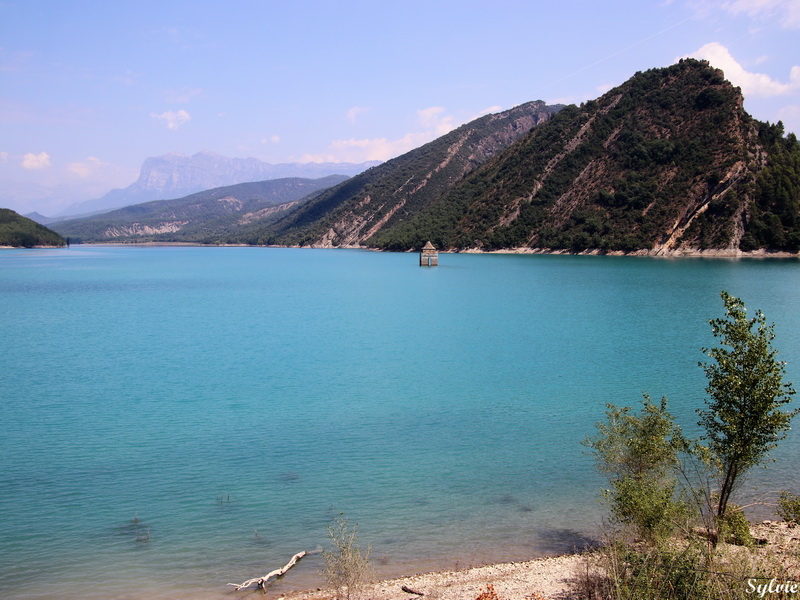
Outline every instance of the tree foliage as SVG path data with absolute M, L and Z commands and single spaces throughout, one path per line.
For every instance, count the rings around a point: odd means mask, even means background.
M 791 384 L 784 382 L 785 364 L 776 358 L 777 352 L 772 346 L 775 325 L 768 325 L 762 312 L 758 310 L 753 318 L 748 319 L 744 302 L 726 292 L 721 293 L 727 316 L 709 321 L 714 335 L 720 342 L 719 346 L 703 350 L 712 360 L 700 363 L 708 380 L 706 409 L 698 411 L 710 454 L 719 473 L 720 485 L 716 514 L 717 519 L 723 519 L 731 496 L 747 470 L 763 462 L 769 453 L 790 429 L 790 421 L 799 410 L 781 411 L 795 393 Z
M 665 538 L 671 533 L 679 516 L 683 511 L 682 503 L 675 498 L 677 481 L 675 470 L 679 463 L 679 453 L 685 449 L 686 443 L 680 429 L 667 409 L 666 397 L 657 405 L 645 394 L 639 414 L 633 413 L 630 407 L 620 408 L 611 404 L 607 406 L 606 421 L 597 424 L 598 434 L 584 442 L 595 454 L 598 470 L 608 475 L 612 488 L 606 493 L 615 523 L 633 527 L 637 536 L 653 541 Z
M 46 227 L 27 218 L 9 209 L 0 209 L 0 246 L 24 247 L 47 246 L 65 246 L 67 242 L 62 236 Z
M 774 325 L 768 325 L 760 310 L 749 320 L 744 303 L 726 292 L 721 293 L 727 316 L 710 320 L 713 334 L 721 342 L 718 347 L 703 350 L 712 360 L 700 363 L 708 379 L 706 408 L 697 410 L 705 435 L 699 440 L 686 440 L 668 411 L 666 398 L 657 405 L 645 394 L 640 413 L 608 404 L 605 421 L 598 423 L 596 436 L 583 441 L 595 454 L 598 470 L 608 476 L 612 488 L 606 492 L 614 523 L 633 529 L 637 536 L 655 544 L 670 536 L 679 520 L 692 514 L 703 517 L 711 541 L 732 538 L 747 544 L 749 537 L 743 514 L 730 500 L 748 469 L 765 461 L 768 454 L 788 432 L 791 420 L 800 409 L 784 410 L 795 392 L 791 384 L 784 382 L 785 364 L 776 358 L 777 352 L 773 347 Z
M 768 154 L 767 166 L 759 173 L 756 183 L 755 197 L 750 207 L 745 234 L 742 239 L 741 247 L 744 251 L 764 247 L 793 252 L 800 250 L 800 146 L 794 134 L 783 137 L 783 124 L 779 121 L 776 125 L 759 124 L 759 137 Z

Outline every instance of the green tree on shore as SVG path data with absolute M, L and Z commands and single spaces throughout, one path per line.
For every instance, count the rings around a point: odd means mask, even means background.
M 776 358 L 777 352 L 772 346 L 775 325 L 768 325 L 760 310 L 749 320 L 743 302 L 723 291 L 721 295 L 727 316 L 710 321 L 713 333 L 720 342 L 718 347 L 703 350 L 712 360 L 699 363 L 707 377 L 707 408 L 698 410 L 705 435 L 698 441 L 685 440 L 668 411 L 666 398 L 658 406 L 646 395 L 640 414 L 609 404 L 605 421 L 597 424 L 598 435 L 583 442 L 595 453 L 598 471 L 608 475 L 612 488 L 606 492 L 614 523 L 630 526 L 639 537 L 656 542 L 670 535 L 687 506 L 681 497 L 694 499 L 693 510 L 711 518 L 706 524 L 712 542 L 716 544 L 720 528 L 725 528 L 732 495 L 749 469 L 765 461 L 768 454 L 789 431 L 791 420 L 800 410 L 782 410 L 796 392 L 790 383 L 784 383 L 785 364 Z M 709 473 L 690 478 L 688 472 L 698 472 L 693 463 Z
M 631 412 L 630 407 L 619 408 L 611 404 L 607 406 L 606 421 L 597 424 L 598 435 L 583 442 L 595 453 L 598 470 L 608 475 L 612 488 L 603 494 L 609 503 L 614 523 L 631 527 L 637 536 L 652 542 L 668 537 L 672 532 L 675 522 L 684 511 L 683 503 L 675 499 L 677 482 L 676 469 L 679 463 L 679 453 L 686 448 L 685 439 L 667 409 L 667 399 L 663 398 L 659 404 L 655 403 L 645 394 L 639 414 Z
M 790 383 L 784 383 L 785 363 L 777 360 L 777 352 L 772 346 L 774 336 L 774 324 L 768 325 L 762 312 L 758 310 L 752 319 L 748 319 L 744 302 L 723 291 L 721 295 L 726 311 L 726 317 L 710 320 L 714 336 L 720 340 L 720 346 L 702 350 L 713 360 L 700 364 L 708 378 L 707 395 L 707 409 L 698 411 L 700 418 L 699 424 L 704 428 L 713 467 L 719 475 L 719 490 L 715 515 L 718 523 L 724 519 L 731 496 L 747 470 L 763 462 L 768 454 L 789 431 L 791 419 L 799 410 L 783 411 L 781 407 L 790 402 L 795 391 Z

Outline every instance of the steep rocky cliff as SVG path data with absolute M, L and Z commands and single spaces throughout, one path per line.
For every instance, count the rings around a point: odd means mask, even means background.
M 561 106 L 547 106 L 541 101 L 528 103 L 500 113 L 485 116 L 460 127 L 436 140 L 356 176 L 299 208 L 279 222 L 259 230 L 252 230 L 246 235 L 233 236 L 225 241 L 256 244 L 313 245 L 325 247 L 361 245 L 378 232 L 403 222 L 445 194 L 468 174 L 557 112 Z
M 544 112 L 535 122 L 548 121 L 532 128 L 529 116 L 516 128 L 514 116 L 499 116 L 508 126 L 477 142 L 472 123 L 414 152 L 429 161 L 411 160 L 411 153 L 351 180 L 278 222 L 267 237 L 252 242 L 327 246 L 358 245 L 394 250 L 418 249 L 429 239 L 440 249 L 517 249 L 580 252 L 630 252 L 665 254 L 712 250 L 731 253 L 761 249 L 797 252 L 800 246 L 800 148 L 794 135 L 783 136 L 782 126 L 757 122 L 744 111 L 741 91 L 726 81 L 722 72 L 701 61 L 684 60 L 672 66 L 639 73 L 594 101 L 565 108 L 548 120 Z M 503 147 L 524 129 L 531 129 L 508 147 Z
M 645 252 L 659 254 L 709 249 L 738 250 L 752 221 L 760 177 L 770 158 L 769 127 L 754 120 L 744 111 L 741 93 L 724 79 L 723 73 L 700 61 L 686 60 L 670 67 L 636 74 L 633 78 L 594 101 L 566 109 L 465 180 L 412 219 L 391 230 L 385 229 L 366 242 L 379 247 L 396 248 L 418 245 L 431 238 L 438 247 L 465 249 L 537 248 L 551 250 Z

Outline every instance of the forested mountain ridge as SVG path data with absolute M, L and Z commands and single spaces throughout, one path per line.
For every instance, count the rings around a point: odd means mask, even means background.
M 246 230 L 251 222 L 264 223 L 276 218 L 312 195 L 346 180 L 345 175 L 332 175 L 318 179 L 288 178 L 232 185 L 196 193 L 179 199 L 155 201 L 134 205 L 92 217 L 59 222 L 51 227 L 77 241 L 217 243 L 220 237 L 234 230 Z
M 792 133 L 785 137 L 781 126 L 758 122 L 744 111 L 742 93 L 706 62 L 688 59 L 671 66 L 642 72 L 595 100 L 562 109 L 481 163 L 468 163 L 444 173 L 473 122 L 427 145 L 351 179 L 240 242 L 260 244 L 370 247 L 389 250 L 417 249 L 430 239 L 440 249 L 643 253 L 656 254 L 774 250 L 796 253 L 800 248 L 800 146 Z M 437 149 L 435 160 L 420 161 Z
M 0 246 L 23 247 L 52 246 L 65 246 L 68 242 L 57 233 L 38 223 L 7 208 L 0 208 Z
M 642 72 L 592 102 L 566 108 L 468 177 L 448 193 L 397 227 L 383 229 L 364 242 L 373 247 L 396 250 L 421 246 L 429 238 L 438 248 L 494 250 L 515 248 L 578 252 L 633 252 L 662 254 L 717 250 L 734 252 L 764 249 L 797 252 L 800 247 L 800 147 L 794 134 L 783 137 L 782 125 L 761 124 L 744 112 L 741 92 L 724 79 L 724 74 L 702 61 L 684 60 L 670 67 Z
M 429 239 L 441 250 L 499 250 L 604 253 L 677 254 L 710 252 L 732 254 L 751 251 L 800 252 L 800 146 L 794 134 L 784 135 L 782 125 L 758 122 L 744 110 L 741 92 L 704 61 L 685 59 L 669 67 L 642 71 L 601 97 L 578 106 L 560 107 L 533 102 L 474 120 L 429 143 L 342 182 L 328 181 L 310 196 L 296 194 L 264 205 L 249 204 L 225 188 L 177 200 L 142 204 L 93 218 L 53 225 L 59 233 L 88 241 L 179 241 L 197 243 L 332 247 L 367 247 L 388 250 L 420 249 Z
M 484 116 L 462 126 L 435 140 L 403 155 L 355 176 L 346 182 L 321 194 L 314 200 L 293 211 L 276 223 L 241 234 L 234 234 L 224 239 L 227 243 L 333 246 L 360 246 L 381 229 L 390 228 L 414 215 L 440 197 L 472 171 L 557 112 L 562 106 L 548 106 L 540 101 L 527 103 L 503 112 Z

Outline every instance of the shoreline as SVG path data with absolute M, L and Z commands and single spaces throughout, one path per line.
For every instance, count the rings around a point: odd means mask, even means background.
M 439 600 L 472 600 L 487 589 L 487 585 L 491 584 L 500 598 L 513 600 L 529 597 L 536 592 L 549 599 L 567 599 L 577 576 L 589 568 L 591 552 L 549 556 L 518 562 L 506 562 L 454 570 L 426 572 L 380 580 L 366 586 L 363 596 L 373 600 L 395 600 L 402 598 L 413 600 L 423 597 Z M 335 592 L 327 587 L 314 590 L 288 591 L 279 595 L 287 600 L 327 600 L 335 597 Z M 425 595 L 420 596 L 404 591 L 403 586 Z M 267 594 L 271 587 L 267 583 Z
M 584 256 L 633 257 L 664 258 L 709 258 L 732 259 L 800 259 L 800 253 L 762 249 L 747 252 L 732 248 L 722 249 L 646 250 L 644 249 L 630 252 L 593 249 L 577 252 L 539 248 L 520 247 L 494 250 L 471 248 L 460 250 L 453 249 L 439 250 L 440 254 L 494 254 L 519 255 Z M 384 250 L 358 245 L 312 245 L 308 246 L 286 245 L 213 244 L 206 244 L 191 242 L 159 242 L 155 241 L 145 242 L 110 242 L 99 242 L 75 243 L 71 246 L 93 246 L 194 247 L 223 248 L 229 247 L 240 248 L 264 248 L 346 250 L 360 250 L 376 252 L 416 253 L 418 250 L 406 250 L 402 251 Z M 37 246 L 34 248 L 64 248 L 56 246 Z M 1 246 L 0 248 L 14 248 Z
M 498 600 L 569 600 L 580 596 L 581 582 L 603 576 L 601 561 L 602 553 L 593 548 L 580 552 L 549 556 L 517 562 L 505 562 L 461 569 L 420 573 L 380 580 L 366 586 L 361 596 L 370 600 L 418 600 L 423 597 L 438 600 L 475 600 L 491 584 Z M 717 550 L 730 557 L 746 555 L 750 557 L 753 577 L 758 577 L 758 565 L 781 566 L 773 575 L 788 580 L 797 580 L 800 566 L 797 551 L 800 540 L 800 524 L 783 521 L 766 520 L 750 524 L 750 530 L 757 543 L 750 549 L 722 542 Z M 287 600 L 331 600 L 335 598 L 335 590 L 318 588 L 314 590 L 278 592 L 278 596 Z M 265 590 L 269 594 L 269 582 Z

